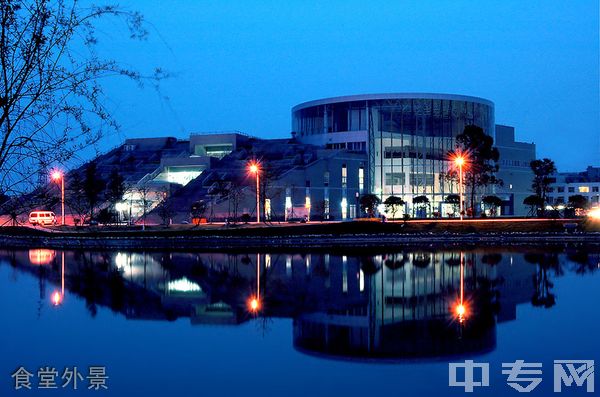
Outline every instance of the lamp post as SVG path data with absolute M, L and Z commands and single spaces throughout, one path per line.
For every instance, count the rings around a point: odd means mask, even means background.
M 249 166 L 249 171 L 254 174 L 255 174 L 256 180 L 256 220 L 257 224 L 260 223 L 260 201 L 259 180 L 259 176 L 260 170 L 259 163 L 257 162 L 252 162 Z
M 463 211 L 464 213 L 463 206 L 463 167 L 465 163 L 465 159 L 462 155 L 458 155 L 454 160 L 455 164 L 459 167 L 459 202 L 460 210 L 459 208 L 461 222 L 463 219 Z
M 64 226 L 65 224 L 65 191 L 64 174 L 60 171 L 57 170 L 52 173 L 52 178 L 57 184 L 60 180 L 61 192 L 61 225 Z

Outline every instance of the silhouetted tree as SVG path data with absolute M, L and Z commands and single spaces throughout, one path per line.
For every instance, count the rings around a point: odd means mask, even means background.
M 377 207 L 381 202 L 380 198 L 376 195 L 372 194 L 366 194 L 361 196 L 359 200 L 359 204 L 361 211 L 367 213 L 370 217 L 374 217 L 375 211 Z
M 430 202 L 427 196 L 421 195 L 422 196 L 417 196 L 413 198 L 413 214 L 414 216 L 414 211 L 416 208 L 421 209 L 429 209 Z
M 162 189 L 161 194 L 160 200 L 156 208 L 157 212 L 161 219 L 163 224 L 168 227 L 171 223 L 171 219 L 175 213 L 172 203 L 169 199 L 169 194 L 167 189 Z
M 460 196 L 457 194 L 449 194 L 446 198 L 445 202 L 448 204 L 452 205 L 453 213 L 452 215 L 454 216 L 461 210 L 459 209 L 460 203 Z
M 113 209 L 115 208 L 117 203 L 121 201 L 127 189 L 125 183 L 124 178 L 119 172 L 118 168 L 113 168 L 109 177 L 108 181 L 106 185 L 106 190 L 105 195 L 106 199 L 110 204 Z
M 539 216 L 543 210 L 544 202 L 544 198 L 543 200 L 540 196 L 536 195 L 532 195 L 528 196 L 523 200 L 523 204 L 530 207 L 528 214 L 528 216 L 532 216 L 535 214 Z
M 483 204 L 490 208 L 491 212 L 492 212 L 492 216 L 495 216 L 497 212 L 497 209 L 502 206 L 503 202 L 500 198 L 494 195 L 486 195 L 488 196 L 484 196 L 482 200 Z
M 395 220 L 395 215 L 398 211 L 399 207 L 404 206 L 405 204 L 404 200 L 402 198 L 395 196 L 388 196 L 384 202 L 385 208 L 386 208 L 386 212 L 391 214 L 391 218 Z
M 569 196 L 568 200 L 568 204 L 571 208 L 578 209 L 583 209 L 587 208 L 588 204 L 588 201 L 586 197 L 582 195 L 578 194 L 570 196 Z
M 82 224 L 84 223 L 89 213 L 89 203 L 84 192 L 84 183 L 79 173 L 75 172 L 69 175 L 69 182 L 66 186 L 65 201 L 67 206 L 72 214 L 75 215 L 74 220 L 75 225 Z
M 492 185 L 502 185 L 502 180 L 496 177 L 495 173 L 498 172 L 499 152 L 497 148 L 493 146 L 494 141 L 492 136 L 485 134 L 482 128 L 474 125 L 468 125 L 456 138 L 457 147 L 458 151 L 468 154 L 467 163 L 463 169 L 464 183 L 470 198 L 470 207 L 472 211 L 472 216 L 476 216 L 476 209 L 475 202 L 478 189 Z M 454 170 L 449 173 L 454 180 L 458 178 L 456 170 Z
M 192 204 L 190 209 L 191 217 L 194 218 L 202 218 L 207 209 L 207 206 L 205 201 L 204 200 L 200 200 L 193 203 Z
M 530 163 L 530 167 L 534 175 L 532 182 L 532 188 L 537 196 L 542 199 L 541 212 L 539 210 L 537 215 L 543 216 L 545 208 L 544 207 L 547 202 L 547 194 L 549 191 L 552 180 L 551 176 L 556 172 L 556 168 L 554 162 L 547 158 L 539 159 L 534 160 Z
M 93 220 L 96 207 L 99 201 L 101 192 L 103 192 L 105 188 L 105 182 L 101 179 L 97 169 L 97 163 L 94 161 L 88 163 L 85 169 L 83 184 L 83 192 L 87 200 L 89 208 L 89 218 Z
M 147 77 L 110 59 L 103 59 L 97 50 L 97 24 L 110 17 L 125 23 L 132 39 L 143 39 L 147 34 L 141 14 L 112 5 L 97 6 L 74 0 L 54 1 L 32 0 L 1 0 L 0 5 L 0 67 L 0 190 L 7 192 L 26 189 L 31 184 L 42 164 L 63 164 L 79 150 L 98 141 L 107 129 L 115 129 L 119 126 L 105 105 L 106 97 L 103 93 L 103 81 L 112 76 L 120 76 L 134 81 L 141 85 L 150 81 L 155 87 L 165 74 L 159 69 Z M 37 161 L 43 157 L 44 162 Z

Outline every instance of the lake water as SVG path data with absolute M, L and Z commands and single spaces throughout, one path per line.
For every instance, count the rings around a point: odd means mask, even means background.
M 530 394 L 547 395 L 553 394 L 554 360 L 600 360 L 598 304 L 600 300 L 600 251 L 599 247 L 568 246 L 435 251 L 430 249 L 367 253 L 321 252 L 308 253 L 88 252 L 39 249 L 0 252 L 0 312 L 3 318 L 0 357 L 0 395 L 218 396 L 431 396 L 448 395 L 507 396 L 519 393 L 507 384 L 507 374 L 502 374 L 502 362 L 542 363 L 542 381 Z M 463 363 L 467 360 L 489 364 L 489 386 L 474 387 L 474 393 L 466 393 L 464 386 L 449 387 L 449 363 Z M 563 386 L 561 395 L 586 395 L 587 383 Z M 14 388 L 18 378 L 22 387 L 27 376 L 32 390 Z M 457 383 L 464 383 L 464 368 L 458 368 Z M 40 384 L 54 384 L 58 389 L 39 389 Z M 474 369 L 474 379 L 479 381 L 481 368 Z

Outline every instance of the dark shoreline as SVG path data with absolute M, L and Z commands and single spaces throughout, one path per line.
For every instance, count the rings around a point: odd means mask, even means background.
M 463 246 L 468 247 L 504 247 L 516 245 L 542 246 L 572 244 L 600 245 L 600 223 L 575 220 L 507 220 L 459 222 L 454 221 L 408 222 L 367 222 L 363 221 L 299 224 L 272 224 L 204 225 L 199 227 L 190 225 L 175 225 L 171 227 L 152 226 L 142 230 L 140 226 L 126 227 L 115 226 L 35 228 L 27 227 L 0 227 L 0 247 L 11 248 L 40 248 L 94 250 L 172 250 L 179 251 L 192 250 L 197 251 L 290 250 L 301 251 L 330 250 L 359 251 L 396 248 L 442 248 Z M 573 224 L 577 227 L 566 232 L 565 223 Z
M 399 248 L 444 248 L 471 247 L 552 246 L 570 244 L 600 245 L 600 233 L 578 233 L 574 234 L 548 233 L 537 234 L 529 233 L 509 234 L 395 234 L 376 235 L 372 234 L 358 235 L 318 235 L 253 237 L 245 236 L 78 236 L 63 236 L 56 234 L 49 236 L 14 236 L 0 235 L 0 246 L 13 249 L 34 248 L 105 250 L 119 249 L 124 250 L 168 250 L 183 251 L 188 250 L 203 251 L 286 250 L 305 251 L 342 249 L 347 250 L 369 250 Z

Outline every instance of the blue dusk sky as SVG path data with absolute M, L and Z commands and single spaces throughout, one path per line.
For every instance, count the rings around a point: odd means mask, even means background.
M 143 42 L 132 42 L 116 24 L 102 26 L 101 43 L 113 58 L 143 71 L 160 65 L 174 75 L 163 83 L 160 95 L 150 88 L 140 90 L 134 84 L 111 80 L 106 90 L 122 128 L 117 140 L 113 136 L 99 147 L 102 151 L 125 138 L 165 136 L 187 137 L 190 132 L 234 130 L 265 138 L 290 136 L 290 108 L 299 103 L 317 98 L 364 93 L 417 92 L 452 93 L 484 97 L 495 103 L 496 123 L 515 126 L 518 140 L 537 143 L 537 156 L 553 158 L 561 171 L 583 170 L 587 165 L 600 165 L 599 64 L 599 8 L 597 0 L 481 1 L 250 1 L 182 1 L 124 0 L 119 3 L 128 9 L 140 11 L 151 25 L 149 38 Z

